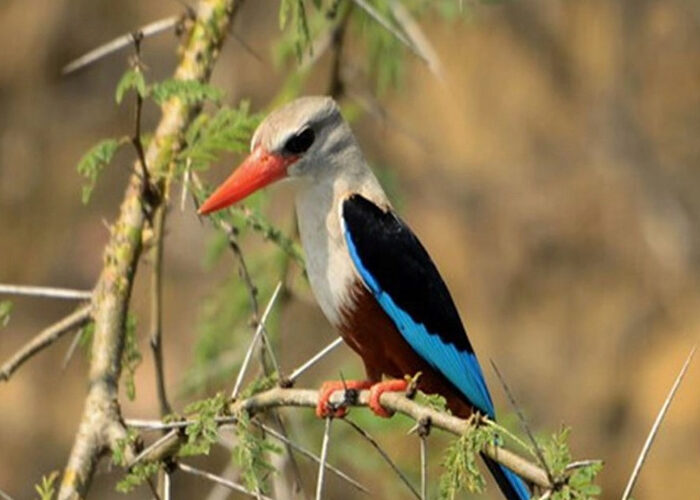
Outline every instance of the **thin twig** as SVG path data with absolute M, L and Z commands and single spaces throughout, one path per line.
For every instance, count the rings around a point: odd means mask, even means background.
M 24 285 L 0 284 L 0 294 L 27 296 L 58 299 L 77 300 L 90 300 L 93 294 L 92 291 L 71 289 L 52 287 L 28 286 Z
M 363 10 L 381 26 L 385 29 L 410 50 L 415 55 L 428 64 L 430 64 L 430 62 L 421 51 L 417 49 L 409 39 L 386 19 L 370 4 L 365 0 L 352 0 L 357 6 Z
M 290 386 L 305 372 L 337 347 L 343 343 L 342 337 L 338 337 L 333 341 L 293 371 L 292 374 L 285 378 L 284 382 L 289 384 Z
M 57 322 L 46 328 L 23 346 L 0 367 L 0 381 L 9 379 L 13 372 L 34 355 L 57 340 L 66 333 L 85 324 L 90 320 L 91 314 L 91 306 L 88 305 L 81 308 Z
M 163 489 L 162 496 L 163 500 L 170 500 L 171 496 L 171 473 L 164 470 L 163 479 L 163 486 L 162 491 Z
M 155 380 L 161 417 L 172 412 L 167 396 L 165 382 L 162 346 L 162 309 L 163 265 L 164 234 L 165 230 L 166 212 L 165 206 L 160 205 L 154 216 L 153 227 L 154 237 L 152 252 L 152 261 L 150 291 L 151 295 L 150 314 L 151 327 L 150 344 L 154 362 Z
M 522 411 L 504 378 L 494 361 L 491 358 L 490 362 L 504 390 L 511 405 L 519 419 L 521 426 L 526 433 L 534 449 L 536 455 L 541 465 L 547 473 L 550 482 L 554 483 L 553 475 L 545 459 L 544 454 L 533 434 Z
M 442 64 L 438 56 L 436 51 L 416 21 L 402 2 L 395 0 L 391 0 L 390 7 L 394 18 L 401 27 L 415 49 L 420 52 L 430 71 L 437 77 L 439 81 L 444 82 L 444 77 Z
M 61 364 L 61 369 L 64 370 L 67 368 L 77 348 L 80 343 L 81 336 L 81 330 L 75 331 L 75 333 L 71 342 L 68 349 L 67 349 Z
M 252 492 L 246 488 L 244 486 L 206 471 L 201 470 L 180 462 L 178 462 L 177 467 L 184 472 L 207 479 L 215 483 L 226 487 L 230 489 L 254 498 L 262 498 L 266 500 L 271 500 L 271 498 L 255 492 Z
M 328 447 L 329 447 L 331 426 L 333 418 L 330 417 L 326 418 L 325 427 L 323 438 L 317 478 L 316 492 L 315 499 L 318 500 L 322 500 L 322 495 L 324 480 L 325 467 L 327 459 Z
M 0 497 L 4 500 L 15 500 L 11 496 L 1 489 L 0 490 Z
M 347 418 L 341 420 L 349 425 L 375 448 L 400 479 L 408 488 L 415 497 L 419 500 L 421 499 L 421 495 L 414 487 L 406 476 L 372 436 L 353 421 Z
M 231 396 L 232 401 L 238 396 L 253 353 L 258 341 L 262 335 L 264 328 L 264 326 L 281 289 L 282 283 L 279 281 L 267 305 L 259 322 L 246 354 L 242 365 L 239 371 Z
M 180 22 L 182 16 L 174 16 L 156 21 L 139 28 L 132 33 L 122 35 L 94 49 L 64 66 L 61 71 L 62 75 L 66 75 L 91 64 L 102 58 L 127 46 L 133 43 L 134 33 L 138 33 L 144 38 L 152 36 L 175 26 Z
M 134 131 L 131 142 L 136 152 L 141 167 L 140 171 L 143 181 L 144 206 L 148 207 L 151 201 L 149 195 L 153 193 L 150 178 L 149 170 L 147 166 L 144 148 L 141 138 L 141 122 L 143 103 L 143 97 L 138 90 L 135 93 Z M 140 57 L 141 43 L 143 36 L 140 32 L 132 34 L 132 40 L 134 48 L 135 54 L 132 64 L 135 71 L 141 71 L 142 65 Z
M 623 500 L 628 500 L 631 494 L 649 452 L 663 420 L 678 389 L 689 367 L 696 350 L 697 346 L 693 346 L 670 390 L 658 414 L 643 446 L 628 482 L 621 498 Z
M 301 492 L 304 498 L 309 499 L 303 487 L 303 481 L 300 467 L 294 454 L 290 438 L 283 442 L 285 448 L 286 454 L 289 461 L 289 466 L 294 477 L 297 492 Z M 279 412 L 270 412 L 271 418 L 280 430 L 280 434 L 286 437 L 289 435 L 285 424 Z
M 567 465 L 564 469 L 564 473 L 569 473 L 579 469 L 589 467 L 595 465 L 603 465 L 603 461 L 598 459 L 599 460 L 595 460 L 588 459 L 590 460 L 581 460 L 572 462 Z
M 427 436 L 423 435 L 419 435 L 420 443 L 420 453 L 421 475 L 421 490 L 420 495 L 422 500 L 428 500 L 427 491 Z
M 152 460 L 152 456 L 156 454 L 166 454 L 169 452 L 174 450 L 177 443 L 178 436 L 178 432 L 177 428 L 174 428 L 162 436 L 135 456 L 132 461 L 128 464 L 128 468 L 132 468 L 137 464 L 145 460 Z
M 243 252 L 238 243 L 236 229 L 229 223 L 219 218 L 209 218 L 213 225 L 226 233 L 229 246 L 239 263 L 239 275 L 242 279 L 248 292 L 252 311 L 253 319 L 256 324 L 260 322 L 259 317 L 259 308 L 257 298 L 258 291 L 252 280 Z M 279 365 L 264 328 L 262 334 L 262 339 L 265 349 L 261 354 L 261 361 L 265 375 L 267 376 L 274 372 L 279 373 Z M 191 176 L 192 183 L 196 191 L 203 192 L 204 188 L 202 181 L 196 173 L 192 171 Z M 196 194 L 193 192 L 192 196 L 197 207 L 200 204 Z M 269 355 L 273 366 L 269 367 L 265 353 Z
M 285 435 L 266 425 L 253 419 L 251 424 L 258 426 L 268 434 L 282 442 L 289 445 L 293 450 L 319 464 L 320 464 L 322 459 L 307 449 L 292 441 Z M 352 478 L 342 471 L 330 464 L 326 462 L 325 467 L 339 477 L 363 493 L 369 494 L 369 490 L 357 481 Z

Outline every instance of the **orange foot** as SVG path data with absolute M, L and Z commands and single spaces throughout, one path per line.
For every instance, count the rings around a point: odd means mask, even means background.
M 337 407 L 329 402 L 330 398 L 333 393 L 340 390 L 357 390 L 368 389 L 372 387 L 371 381 L 328 381 L 323 383 L 319 391 L 319 397 L 316 409 L 316 413 L 317 417 L 322 418 L 332 417 L 337 418 L 343 418 L 347 412 L 347 407 L 343 406 Z
M 407 380 L 394 379 L 380 382 L 375 384 L 370 387 L 370 392 L 369 407 L 376 415 L 385 418 L 393 416 L 394 412 L 386 409 L 381 405 L 380 400 L 381 395 L 385 392 L 403 392 L 407 390 L 409 383 Z

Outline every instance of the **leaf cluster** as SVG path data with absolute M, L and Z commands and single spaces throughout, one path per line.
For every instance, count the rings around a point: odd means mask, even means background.
M 566 468 L 571 463 L 572 457 L 568 442 L 570 435 L 570 428 L 562 427 L 559 431 L 551 435 L 549 439 L 542 443 L 544 458 L 557 484 L 562 484 L 550 497 L 554 500 L 584 500 L 593 499 L 601 494 L 601 488 L 594 483 L 596 476 L 602 469 L 602 463 L 598 462 L 577 469 L 567 477 Z
M 227 400 L 222 393 L 217 393 L 214 397 L 195 402 L 189 405 L 185 409 L 185 413 L 191 416 L 193 423 L 186 427 L 185 431 L 187 438 L 187 442 L 179 449 L 178 456 L 208 455 L 212 445 L 216 442 L 218 434 L 218 426 L 216 421 L 216 417 L 221 416 L 225 411 Z
M 236 444 L 232 451 L 232 460 L 239 466 L 244 485 L 251 491 L 267 492 L 266 478 L 276 469 L 265 458 L 271 453 L 281 453 L 282 449 L 257 434 L 251 427 L 249 419 L 246 413 L 242 412 L 237 415 L 238 421 L 234 432 L 236 439 Z
M 129 471 L 116 485 L 116 490 L 121 493 L 129 493 L 135 488 L 139 486 L 156 474 L 161 466 L 159 462 L 149 461 L 144 461 L 138 463 L 131 467 Z
M 56 481 L 59 476 L 59 471 L 52 471 L 50 474 L 42 476 L 41 482 L 35 485 L 35 490 L 39 496 L 40 500 L 52 500 L 56 493 Z
M 474 418 L 471 427 L 448 447 L 443 457 L 442 463 L 444 471 L 439 481 L 439 498 L 453 500 L 463 490 L 475 493 L 482 493 L 486 484 L 477 464 L 477 458 L 481 451 L 486 445 L 496 442 L 497 438 L 496 432 L 493 428 L 478 424 Z
M 219 158 L 222 153 L 242 152 L 246 151 L 249 139 L 260 120 L 260 115 L 250 113 L 250 107 L 248 101 L 243 101 L 236 109 L 225 106 L 218 109 L 213 115 L 205 112 L 199 114 L 189 127 L 185 135 L 185 146 L 178 156 L 178 164 L 183 165 L 189 165 L 196 170 L 202 170 L 208 168 L 211 163 Z
M 102 171 L 112 160 L 119 147 L 127 141 L 123 138 L 121 139 L 105 139 L 99 142 L 94 146 L 82 157 L 77 166 L 78 173 L 84 177 L 86 181 L 82 188 L 82 193 L 81 200 L 86 205 L 89 201 L 99 175 Z

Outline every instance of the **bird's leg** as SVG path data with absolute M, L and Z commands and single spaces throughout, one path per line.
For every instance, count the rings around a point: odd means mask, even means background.
M 351 381 L 327 381 L 323 383 L 319 391 L 319 397 L 316 409 L 316 415 L 320 418 L 334 417 L 335 418 L 341 418 L 345 416 L 347 412 L 347 406 L 334 407 L 330 400 L 333 393 L 340 390 L 347 391 L 355 391 L 365 389 L 370 389 L 373 382 L 365 380 L 363 381 L 353 380 Z
M 404 392 L 409 388 L 410 380 L 402 379 L 394 379 L 390 380 L 382 381 L 372 385 L 370 388 L 370 392 L 369 407 L 376 415 L 385 418 L 393 416 L 394 412 L 383 407 L 380 402 L 381 395 L 385 392 Z

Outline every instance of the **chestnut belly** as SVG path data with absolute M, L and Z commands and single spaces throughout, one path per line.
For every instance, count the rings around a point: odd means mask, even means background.
M 371 293 L 358 279 L 352 285 L 349 304 L 341 309 L 339 329 L 344 340 L 363 360 L 368 379 L 374 382 L 380 381 L 383 375 L 393 378 L 401 378 L 421 372 L 417 387 L 426 394 L 439 394 L 446 398 L 448 408 L 456 415 L 466 419 L 472 412 L 473 407 L 451 382 L 418 355 L 400 333 L 389 316 L 384 311 Z

